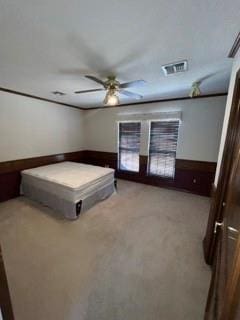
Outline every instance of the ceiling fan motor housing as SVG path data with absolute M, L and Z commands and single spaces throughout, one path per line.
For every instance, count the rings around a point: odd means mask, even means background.
M 119 103 L 119 99 L 117 95 L 118 93 L 134 99 L 141 99 L 142 95 L 126 90 L 128 88 L 139 86 L 141 86 L 145 84 L 145 80 L 137 80 L 124 83 L 120 83 L 120 82 L 116 80 L 116 77 L 111 75 L 107 77 L 106 81 L 104 81 L 94 76 L 89 75 L 85 75 L 85 77 L 103 86 L 103 88 L 96 89 L 92 89 L 79 91 L 75 91 L 76 95 L 77 94 L 102 91 L 106 90 L 106 96 L 104 101 L 109 100 L 111 97 L 111 103 L 115 102 L 116 103 L 114 104 Z
M 119 83 L 114 76 L 111 76 L 107 78 L 109 79 L 105 82 L 105 87 L 107 90 L 111 90 L 118 91 L 120 85 L 120 81 Z

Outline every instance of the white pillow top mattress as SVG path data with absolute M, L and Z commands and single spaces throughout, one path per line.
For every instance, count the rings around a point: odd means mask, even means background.
M 55 164 L 25 170 L 21 172 L 22 176 L 22 184 L 26 183 L 55 194 L 70 201 L 77 201 L 84 198 L 96 190 L 114 182 L 114 170 L 110 168 L 106 168 L 79 163 L 71 162 L 63 162 Z

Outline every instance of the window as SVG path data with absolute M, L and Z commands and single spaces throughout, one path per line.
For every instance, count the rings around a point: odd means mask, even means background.
M 167 178 L 174 178 L 175 172 L 175 168 L 176 152 L 178 136 L 179 121 L 151 121 L 150 132 L 149 154 L 148 165 L 148 173 L 152 175 L 156 175 Z
M 137 172 L 139 171 L 139 159 L 140 145 L 141 123 L 139 122 L 123 122 L 119 123 L 119 169 L 122 170 Z

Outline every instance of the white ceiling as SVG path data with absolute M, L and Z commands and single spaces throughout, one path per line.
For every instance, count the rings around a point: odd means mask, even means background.
M 234 0 L 134 0 L 35 0 L 0 0 L 0 86 L 10 89 L 87 108 L 101 105 L 105 93 L 92 93 L 76 95 L 72 92 L 80 90 L 99 88 L 97 84 L 83 77 L 86 73 L 104 78 L 110 74 L 115 74 L 121 82 L 139 79 L 144 79 L 148 82 L 144 88 L 130 90 L 143 94 L 145 100 L 150 100 L 186 96 L 193 81 L 209 74 L 214 74 L 201 85 L 203 94 L 218 93 L 227 91 L 232 60 L 226 58 L 239 30 L 240 0 Z M 177 61 L 187 58 L 190 69 L 185 73 L 165 77 L 160 65 Z M 63 91 L 67 96 L 56 97 L 51 92 L 56 90 Z M 121 103 L 135 102 L 131 99 L 121 97 Z

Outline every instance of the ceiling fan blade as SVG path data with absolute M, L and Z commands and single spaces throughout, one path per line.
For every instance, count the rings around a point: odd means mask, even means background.
M 92 89 L 88 90 L 76 91 L 73 93 L 78 94 L 87 93 L 94 92 L 103 91 L 106 89 Z
M 119 88 L 127 88 L 134 87 L 138 87 L 142 86 L 146 84 L 146 81 L 144 80 L 135 80 L 137 81 L 133 81 L 120 84 Z
M 97 77 L 89 75 L 85 75 L 85 77 L 102 85 L 105 86 L 105 82 L 100 79 L 97 78 Z
M 204 81 L 216 75 L 218 73 L 216 72 L 208 74 L 207 75 L 201 78 L 196 81 L 194 81 L 200 85 L 203 81 Z
M 142 95 L 134 93 L 124 90 L 123 90 L 118 91 L 122 94 L 131 98 L 138 99 L 142 99 L 143 97 Z

